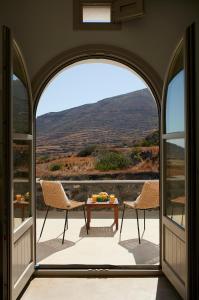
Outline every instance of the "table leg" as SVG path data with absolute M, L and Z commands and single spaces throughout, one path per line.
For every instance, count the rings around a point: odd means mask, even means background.
M 22 209 L 22 223 L 24 221 L 25 217 L 25 208 L 23 204 Z
M 91 208 L 89 207 L 86 208 L 87 212 L 87 229 L 90 229 L 91 213 Z
M 118 230 L 118 206 L 115 206 L 114 209 L 114 222 L 116 226 L 116 230 Z

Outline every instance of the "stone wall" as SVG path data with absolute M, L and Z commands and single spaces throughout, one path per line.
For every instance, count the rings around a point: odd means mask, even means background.
M 115 194 L 117 198 L 118 198 L 120 202 L 120 206 L 122 206 L 123 201 L 134 201 L 140 193 L 145 180 L 106 180 L 102 181 L 98 180 L 94 181 L 95 180 L 89 181 L 62 181 L 63 186 L 67 195 L 72 199 L 79 201 L 85 201 L 90 196 L 95 193 L 98 193 L 104 191 L 110 194 Z M 38 181 L 36 185 L 36 209 L 42 210 L 46 208 L 44 202 L 41 187 Z

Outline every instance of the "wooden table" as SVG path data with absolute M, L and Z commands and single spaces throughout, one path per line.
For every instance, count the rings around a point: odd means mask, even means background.
M 26 220 L 25 219 L 25 208 L 28 207 L 29 203 L 28 201 L 23 201 L 25 200 L 21 201 L 14 200 L 13 203 L 16 208 L 20 208 L 22 212 L 22 216 L 20 217 L 22 217 L 22 221 Z
M 90 229 L 91 215 L 91 210 L 95 209 L 104 208 L 113 208 L 114 212 L 114 223 L 116 226 L 116 230 L 118 230 L 118 221 L 119 203 L 117 198 L 116 198 L 114 203 L 104 202 L 97 202 L 93 203 L 91 198 L 88 198 L 87 202 L 86 202 L 87 220 L 87 229 Z

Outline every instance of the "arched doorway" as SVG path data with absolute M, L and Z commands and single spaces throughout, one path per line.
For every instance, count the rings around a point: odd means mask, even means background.
M 12 160 L 11 146 L 12 140 L 12 135 L 7 134 L 10 129 L 12 119 L 11 114 L 11 108 L 13 105 L 11 81 L 14 79 L 11 66 L 13 65 L 11 54 L 11 48 L 13 47 L 9 29 L 5 30 L 5 41 L 4 50 L 10 50 L 5 52 L 6 54 L 4 58 L 7 62 L 4 76 L 5 82 L 3 102 L 5 106 L 6 117 L 8 117 L 5 121 L 6 126 L 4 131 L 3 140 L 6 144 L 3 144 L 3 153 L 6 154 L 4 163 L 6 172 L 6 176 L 3 175 L 4 190 L 2 199 L 5 201 L 3 209 L 7 218 L 4 218 L 6 228 L 3 229 L 8 238 L 2 241 L 2 244 L 6 246 L 7 253 L 3 257 L 7 269 L 6 274 L 4 274 L 7 287 L 6 292 L 8 295 L 14 291 L 16 297 L 25 285 L 32 274 L 35 273 L 34 268 L 34 250 L 32 246 L 32 238 L 34 235 L 34 221 L 29 224 L 33 229 L 29 230 L 28 234 L 24 235 L 27 231 L 27 223 L 25 223 L 20 227 L 20 231 L 23 231 L 22 238 L 27 237 L 30 246 L 27 252 L 28 258 L 26 262 L 26 256 L 23 255 L 15 257 L 16 259 L 20 258 L 19 264 L 26 267 L 23 263 L 27 263 L 27 268 L 24 270 L 28 272 L 24 275 L 23 268 L 20 268 L 19 280 L 17 280 L 17 286 L 15 285 L 13 291 L 12 290 L 12 269 L 14 265 L 11 260 L 14 258 L 12 250 L 13 244 L 16 240 L 12 233 L 13 218 L 12 213 L 12 206 L 13 195 L 11 185 L 12 175 L 10 171 Z M 189 268 L 195 270 L 195 266 L 193 256 L 191 245 L 195 245 L 195 241 L 193 237 L 195 233 L 195 217 L 193 214 L 194 209 L 188 210 L 187 209 L 195 207 L 195 199 L 191 192 L 191 186 L 195 187 L 195 183 L 191 182 L 190 174 L 194 174 L 194 169 L 193 165 L 195 154 L 192 143 L 189 143 L 188 148 L 188 154 L 185 161 L 193 163 L 189 166 L 188 172 L 189 171 L 187 183 L 188 191 L 188 198 L 186 212 L 189 225 L 187 229 L 186 244 L 187 253 L 183 265 L 175 264 L 175 267 L 187 266 L 188 270 L 185 280 L 190 279 L 194 272 L 190 272 Z M 186 105 L 187 118 L 194 116 L 193 107 L 192 105 L 190 109 L 190 104 L 194 97 L 191 93 L 193 92 L 193 87 L 190 82 L 191 78 L 190 74 L 193 75 L 193 70 L 191 70 L 192 57 L 187 54 L 190 54 L 190 49 L 186 49 L 186 55 L 183 61 L 183 66 L 186 59 L 187 65 L 185 63 L 185 73 L 190 75 L 185 77 L 186 93 Z M 193 120 L 188 120 L 186 126 L 189 134 L 186 135 L 187 140 L 190 141 L 190 129 Z M 172 276 L 169 277 L 172 283 L 179 290 L 177 285 L 173 277 L 175 270 L 171 267 Z M 184 284 L 186 284 L 187 294 L 192 292 L 190 288 L 190 280 Z M 174 242 L 170 240 L 167 249 L 169 251 L 173 248 Z M 44 73 L 40 78 L 47 79 L 52 72 L 47 72 L 45 76 Z M 37 84 L 35 84 L 35 96 L 40 89 Z M 24 243 L 19 243 L 18 246 L 22 249 L 27 249 L 24 245 Z M 162 242 L 164 248 L 165 246 L 165 236 L 163 230 L 163 237 Z M 188 36 L 190 43 L 190 33 L 189 31 L 186 37 Z M 31 95 L 31 88 L 29 84 L 28 88 Z M 182 295 L 186 295 L 184 289 Z M 105 275 L 110 277 L 110 273 Z M 41 81 L 41 87 L 44 81 Z M 164 274 L 168 274 L 164 271 L 163 269 Z M 167 89 L 165 85 L 165 92 Z M 18 232 L 17 233 L 17 237 L 19 237 Z M 14 289 L 17 288 L 16 293 Z M 153 85 L 157 87 L 159 85 Z
M 69 64 L 69 62 L 62 64 L 62 70 L 67 64 L 68 66 L 65 70 L 73 68 L 74 66 L 78 66 L 82 64 L 83 63 L 93 63 L 100 62 L 107 63 L 111 64 L 116 67 L 117 66 L 124 68 L 130 71 L 133 68 L 129 68 L 129 63 L 128 65 L 123 63 L 122 65 L 121 63 L 121 58 L 119 63 L 118 60 L 120 59 L 113 59 L 109 57 L 109 59 L 106 58 L 105 60 L 104 55 L 98 55 L 97 58 L 93 54 L 93 59 L 91 55 L 90 54 L 90 58 L 86 57 L 88 58 L 83 60 L 81 55 L 81 59 L 79 59 L 78 63 L 74 63 L 74 60 L 72 60 L 73 62 L 73 64 Z M 52 75 L 51 73 L 48 77 L 49 78 L 44 79 L 43 92 L 44 90 L 44 89 L 47 84 L 47 82 L 52 82 L 55 75 L 55 74 L 61 70 L 61 67 L 58 67 L 55 73 L 55 70 Z M 149 90 L 152 95 L 152 92 L 153 94 L 152 98 L 154 96 L 157 102 L 156 101 L 157 105 L 156 110 L 159 111 L 159 103 L 157 99 L 158 88 L 157 91 L 156 88 L 153 87 L 153 91 L 155 91 L 156 89 L 155 97 L 154 94 L 149 88 Z M 57 264 L 56 259 L 52 264 L 52 260 L 43 260 L 43 264 L 46 265 Z M 41 86 L 39 90 L 38 88 L 38 95 L 36 104 L 35 108 L 37 105 L 39 100 L 42 95 L 42 91 Z M 97 260 L 96 259 L 96 263 L 92 261 L 86 261 L 85 265 L 93 265 L 97 264 Z M 42 253 L 41 247 L 42 247 L 42 242 L 38 251 L 39 251 Z M 148 85 L 151 86 L 151 81 L 149 81 L 147 82 L 146 87 L 148 83 Z M 75 186 L 76 185 L 80 184 L 80 182 L 74 182 Z M 151 265 L 149 264 L 151 263 L 147 263 L 151 260 L 147 260 L 145 264 Z M 39 174 L 38 177 L 41 178 L 41 173 L 37 173 Z M 46 256 L 45 255 L 44 252 L 41 256 L 42 257 Z M 117 265 L 120 263 L 115 263 L 111 265 Z M 159 119 L 158 121 L 158 131 L 159 129 Z M 82 262 L 81 260 L 80 264 L 84 264 L 83 260 Z M 52 177 L 47 177 L 44 179 L 48 179 Z M 132 246 L 127 246 L 126 250 L 127 249 Z M 138 260 L 140 263 L 137 264 L 142 264 L 142 262 Z M 158 235 L 159 233 L 159 226 L 158 228 Z M 47 245 L 44 245 L 45 241 L 43 244 L 44 247 L 45 246 Z M 156 264 L 158 262 L 154 260 Z M 108 263 L 109 262 L 106 262 L 106 266 Z M 71 180 L 72 177 L 68 179 Z M 102 262 L 102 265 L 105 265 L 105 263 L 103 264 Z M 35 109 L 35 114 L 36 112 L 36 108 Z M 145 74 L 145 78 L 147 78 L 146 76 Z M 158 160 L 159 162 L 159 158 L 158 156 Z M 58 264 L 61 265 L 62 263 Z M 74 263 L 72 262 L 71 262 L 72 264 Z M 84 150 L 86 149 L 81 149 Z M 68 166 L 68 161 L 67 164 Z M 50 169 L 50 164 L 49 167 Z M 150 179 L 152 178 L 147 178 Z M 40 227 L 41 229 L 41 224 Z M 56 250 L 59 251 L 61 250 Z M 159 262 L 159 257 L 158 260 Z M 103 60 L 102 59 L 103 56 Z M 99 98 L 98 100 L 100 100 Z M 157 108 L 158 106 L 158 110 Z M 51 129 L 50 131 L 52 131 Z M 41 144 L 40 146 L 42 146 Z M 79 150 L 81 150 L 80 148 Z M 124 262 L 123 264 L 125 264 Z M 157 114 L 158 116 L 158 113 Z M 71 157 L 71 154 L 70 155 Z M 59 163 L 60 165 L 60 162 Z M 104 182 L 103 183 L 104 185 Z M 157 251 L 156 252 L 157 254 Z M 149 267 L 150 269 L 150 266 Z

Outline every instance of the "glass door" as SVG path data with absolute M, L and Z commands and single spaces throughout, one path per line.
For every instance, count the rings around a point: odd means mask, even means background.
M 185 75 L 185 50 L 184 40 L 182 40 L 177 49 L 170 65 L 164 92 L 164 97 L 162 121 L 162 131 L 163 129 L 162 140 L 163 159 L 162 168 L 162 192 L 163 204 L 162 227 L 162 270 L 176 288 L 182 297 L 186 299 L 187 275 L 187 252 L 186 248 L 187 230 L 187 203 L 188 199 L 186 185 L 187 187 L 187 134 L 186 130 L 187 126 L 186 121 L 187 117 L 186 110 Z
M 33 195 L 32 188 L 32 179 L 33 175 L 32 170 L 33 153 L 32 152 L 33 146 L 32 123 L 32 110 L 31 91 L 25 66 L 21 53 L 15 41 L 12 41 L 13 68 L 12 77 L 12 189 L 13 193 L 12 197 L 13 201 L 13 256 L 12 271 L 13 291 L 16 298 L 24 285 L 32 274 L 34 269 L 33 256 L 33 229 L 34 225 L 33 218 L 33 204 L 32 199 Z
M 32 186 L 33 168 L 33 149 L 32 120 L 32 104 L 30 83 L 28 77 L 24 61 L 18 46 L 16 42 L 14 41 L 8 28 L 4 28 L 4 41 L 6 45 L 4 53 L 4 57 L 6 61 L 7 68 L 4 74 L 4 81 L 8 83 L 4 87 L 4 115 L 6 115 L 4 132 L 6 131 L 4 135 L 5 143 L 3 150 L 6 156 L 4 163 L 4 169 L 5 169 L 3 181 L 5 191 L 3 195 L 5 199 L 5 211 L 7 211 L 7 222 L 8 226 L 7 235 L 9 238 L 9 242 L 7 246 L 8 256 L 8 273 L 9 299 L 16 299 L 20 294 L 25 285 L 30 278 L 34 271 L 34 247 L 33 243 L 34 239 L 33 204 L 33 190 Z

